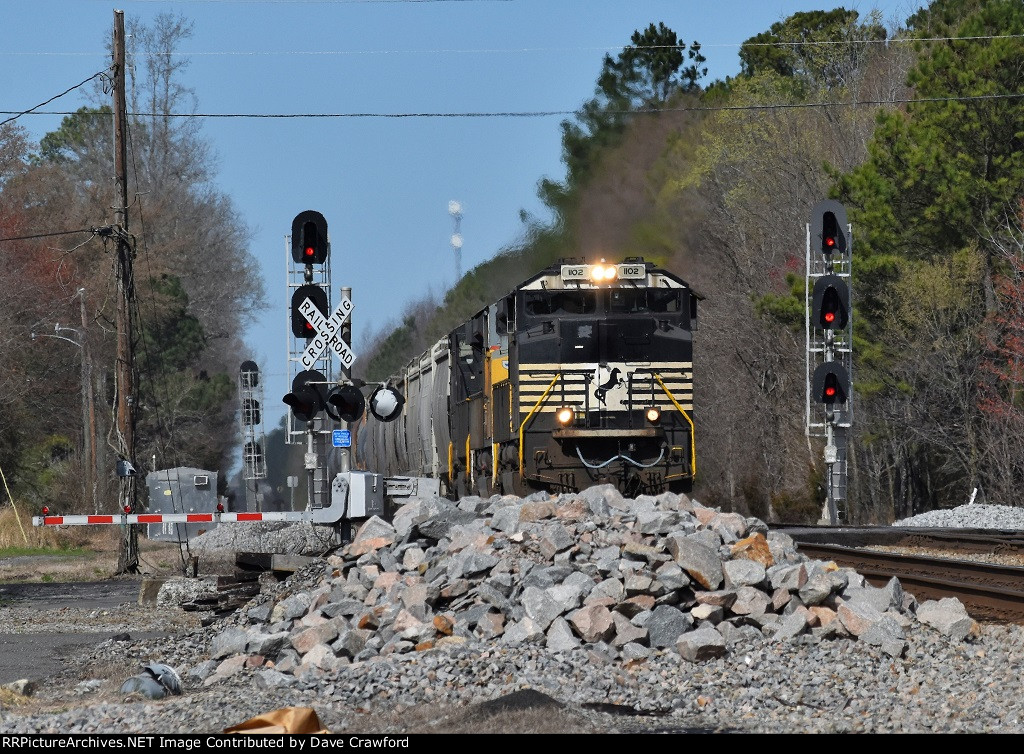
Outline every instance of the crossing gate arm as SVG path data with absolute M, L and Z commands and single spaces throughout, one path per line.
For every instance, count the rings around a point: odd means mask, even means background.
M 247 512 L 150 514 L 85 515 L 69 515 L 65 516 L 53 515 L 35 516 L 32 520 L 33 526 L 128 525 L 141 524 L 156 524 L 171 523 L 175 524 L 196 523 L 221 523 L 263 521 L 312 522 L 311 512 L 301 512 Z
M 379 474 L 362 471 L 339 472 L 332 483 L 330 505 L 303 511 L 179 513 L 161 514 L 49 515 L 37 516 L 32 519 L 33 526 L 67 526 L 208 523 L 212 525 L 224 523 L 249 522 L 302 522 L 325 526 L 333 526 L 344 520 L 362 520 L 373 515 L 384 516 L 384 495 L 397 499 L 413 497 L 439 497 L 440 480 L 422 477 L 395 477 L 385 478 Z

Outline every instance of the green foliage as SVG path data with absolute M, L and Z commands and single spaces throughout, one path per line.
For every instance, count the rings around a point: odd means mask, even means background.
M 909 17 L 906 23 L 907 29 L 916 32 L 915 36 L 948 36 L 966 19 L 978 11 L 989 0 L 933 0 Z
M 984 260 L 976 249 L 964 249 L 953 253 L 950 258 L 927 261 L 906 261 L 901 265 L 899 278 L 893 282 L 893 296 L 889 303 L 885 318 L 885 334 L 899 345 L 902 353 L 912 345 L 931 352 L 951 352 L 950 340 L 976 324 L 983 313 L 982 282 L 984 275 Z
M 631 38 L 632 46 L 625 48 L 616 59 L 605 55 L 594 96 L 577 112 L 575 121 L 562 121 L 562 154 L 566 167 L 566 180 L 562 184 L 546 179 L 539 184 L 540 198 L 563 219 L 569 216 L 575 205 L 576 195 L 591 175 L 604 152 L 620 143 L 631 113 L 666 103 L 676 92 L 696 90 L 699 80 L 707 73 L 699 43 L 693 42 L 685 55 L 693 63 L 685 69 L 681 42 L 676 33 L 660 22 L 657 27 L 652 23 L 645 31 L 635 31 Z
M 859 15 L 857 11 L 838 8 L 830 11 L 813 11 L 796 13 L 743 43 L 740 49 L 741 72 L 748 77 L 770 72 L 782 77 L 799 80 L 813 88 L 820 86 L 829 89 L 847 84 L 845 72 L 856 66 L 857 57 L 863 55 L 867 47 L 861 40 L 885 40 L 886 31 L 874 16 L 863 24 L 858 23 Z M 837 50 L 836 41 L 851 40 L 850 44 Z
M 164 274 L 158 279 L 149 280 L 149 315 L 144 322 L 140 367 L 143 372 L 158 373 L 181 370 L 194 363 L 207 345 L 204 330 L 199 320 L 188 312 L 189 301 L 179 277 Z
M 22 457 L 22 465 L 20 469 L 18 491 L 37 505 L 54 499 L 60 482 L 65 478 L 75 447 L 72 439 L 62 434 L 52 434 L 43 438 L 39 443 L 28 448 Z
M 109 134 L 112 111 L 110 106 L 105 105 L 100 107 L 81 107 L 73 114 L 64 117 L 59 128 L 55 131 L 48 133 L 41 139 L 39 153 L 36 159 L 38 162 L 65 163 L 79 158 L 81 154 L 97 144 L 110 144 Z
M 403 322 L 385 339 L 370 359 L 366 369 L 367 381 L 382 381 L 393 375 L 397 374 L 413 354 L 413 346 L 418 325 L 414 317 L 408 315 L 403 318 Z
M 667 101 L 676 90 L 690 91 L 696 88 L 699 80 L 707 73 L 699 43 L 694 42 L 684 54 L 685 45 L 675 33 L 660 21 L 656 27 L 652 22 L 643 32 L 635 31 L 631 37 L 632 46 L 622 52 L 617 62 L 609 64 L 607 56 L 604 75 L 613 75 L 610 81 L 599 80 L 599 86 L 604 92 L 614 91 L 618 94 L 626 94 L 632 103 L 653 106 Z M 687 67 L 682 66 L 687 59 L 693 62 Z
M 995 39 L 983 45 L 971 40 L 934 43 L 923 49 L 918 65 L 911 71 L 908 83 L 914 87 L 916 99 L 938 99 L 907 104 L 906 112 L 888 111 L 880 115 L 867 163 L 842 178 L 837 195 L 851 208 L 851 220 L 863 229 L 858 235 L 858 259 L 882 252 L 921 259 L 963 248 L 982 227 L 994 227 L 1007 206 L 1024 192 L 1024 136 L 1019 125 L 1024 117 L 1024 102 L 1017 98 L 964 101 L 945 98 L 1015 95 L 1024 87 L 1024 54 L 1017 39 Z M 964 36 L 1024 34 L 1024 7 L 1018 2 L 989 2 L 957 30 Z
M 759 317 L 768 318 L 794 332 L 804 330 L 806 312 L 805 293 L 806 288 L 804 277 L 793 273 L 788 273 L 785 278 L 790 292 L 785 295 L 770 293 L 765 294 L 755 299 L 755 311 Z
M 550 225 L 528 222 L 524 241 L 475 269 L 449 292 L 433 317 L 406 317 L 373 360 L 376 378 L 395 371 L 414 353 L 505 293 L 512 284 L 564 257 L 584 256 L 614 228 L 615 246 L 607 251 L 687 267 L 684 276 L 706 295 L 700 372 L 711 376 L 694 386 L 710 460 L 701 490 L 710 500 L 811 524 L 818 519 L 824 498 L 824 469 L 808 465 L 806 485 L 776 478 L 796 467 L 807 443 L 792 408 L 803 401 L 802 332 L 806 315 L 801 253 L 807 209 L 826 195 L 844 202 L 854 229 L 852 278 L 857 425 L 851 436 L 851 468 L 860 469 L 862 519 L 880 520 L 910 500 L 940 502 L 980 474 L 987 450 L 978 439 L 977 370 L 993 308 L 1007 307 L 1010 295 L 992 283 L 1002 261 L 988 241 L 1024 193 L 1024 73 L 1024 5 L 1008 0 L 937 0 L 907 22 L 912 36 L 996 37 L 918 43 L 911 59 L 908 45 L 863 44 L 888 38 L 878 14 L 842 9 L 796 13 L 743 43 L 740 75 L 699 90 L 700 48 L 695 42 L 686 61 L 678 35 L 660 23 L 638 30 L 620 56 L 605 56 L 594 93 L 574 118 L 561 124 L 565 180 L 541 182 L 539 193 L 556 218 Z M 879 92 L 899 93 L 904 83 L 919 102 L 881 108 L 778 108 L 773 105 L 877 98 Z M 636 117 L 640 111 L 682 101 L 684 95 L 717 113 Z M 728 403 L 741 403 L 750 426 L 741 452 L 719 425 L 736 427 Z M 617 215 L 604 210 L 622 207 L 626 194 L 635 205 Z M 820 447 L 809 455 L 820 466 Z

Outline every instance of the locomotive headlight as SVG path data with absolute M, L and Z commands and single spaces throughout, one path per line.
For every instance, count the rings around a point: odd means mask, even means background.
M 614 280 L 617 276 L 617 268 L 615 265 L 605 264 L 596 264 L 591 267 L 591 280 L 596 283 L 607 282 Z
M 562 406 L 556 412 L 556 420 L 560 425 L 565 426 L 572 424 L 575 418 L 575 412 L 570 406 Z
M 655 406 L 645 409 L 645 419 L 652 425 L 658 425 L 661 417 L 661 412 L 659 408 Z

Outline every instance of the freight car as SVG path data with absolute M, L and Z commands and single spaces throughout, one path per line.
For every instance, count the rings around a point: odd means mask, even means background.
M 613 483 L 627 495 L 690 490 L 697 470 L 693 399 L 692 336 L 697 324 L 697 296 L 683 279 L 638 257 L 616 264 L 565 260 L 538 273 L 439 340 L 389 380 L 406 397 L 402 414 L 392 422 L 362 422 L 354 434 L 358 465 L 389 475 L 437 477 L 448 496 L 507 494 L 523 495 L 536 490 L 577 491 L 596 484 Z

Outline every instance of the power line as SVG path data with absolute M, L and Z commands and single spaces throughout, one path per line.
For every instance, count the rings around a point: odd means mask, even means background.
M 100 229 L 94 228 L 86 229 L 72 230 L 57 232 L 44 233 L 13 237 L 0 238 L 0 242 L 26 240 L 43 238 L 83 233 L 98 234 L 102 234 Z
M 1 114 L 11 114 L 14 116 L 0 122 L 0 127 L 24 115 L 32 113 L 39 108 L 59 98 L 84 85 L 95 78 L 106 75 L 106 73 L 101 71 L 94 74 L 79 83 L 35 106 L 27 110 L 15 113 L 8 111 L 2 112 Z
M 167 53 L 135 53 L 134 57 L 164 57 L 168 54 L 173 57 L 217 57 L 300 56 L 340 56 L 406 54 L 471 54 L 609 51 L 613 50 L 688 49 L 691 45 L 629 45 L 614 44 L 600 46 L 568 47 L 472 48 L 345 50 L 216 51 L 171 52 Z M 1024 38 L 1024 34 L 1006 34 L 1002 35 L 982 35 L 958 37 L 895 37 L 880 39 L 812 40 L 729 43 L 700 43 L 700 48 L 781 47 L 826 46 L 864 44 L 899 44 L 921 42 L 980 41 Z M 105 51 L 88 52 L 0 51 L 0 56 L 83 56 L 106 55 Z M 460 1 L 469 2 L 475 0 L 389 0 L 396 2 L 429 2 Z M 294 0 L 300 2 L 310 0 Z
M 509 2 L 513 0 L 178 0 L 178 2 L 187 3 L 230 4 L 228 3 L 245 4 L 337 4 L 341 5 L 376 4 L 427 3 L 460 2 Z M 140 3 L 155 2 L 163 3 L 167 0 L 127 0 Z
M 436 118 L 530 118 L 578 115 L 579 110 L 537 110 L 531 111 L 396 112 L 302 113 L 162 113 L 143 112 L 129 113 L 133 117 L 235 119 L 343 119 L 364 118 L 387 119 Z M 603 115 L 631 115 L 694 112 L 754 111 L 835 107 L 871 106 L 1012 99 L 1024 98 L 1024 93 L 984 95 L 960 95 L 944 97 L 878 99 L 871 100 L 827 101 L 800 103 L 778 103 L 719 106 L 702 106 L 604 110 Z M 109 117 L 107 113 L 92 112 L 82 113 L 59 111 L 32 112 L 32 115 L 85 115 Z

